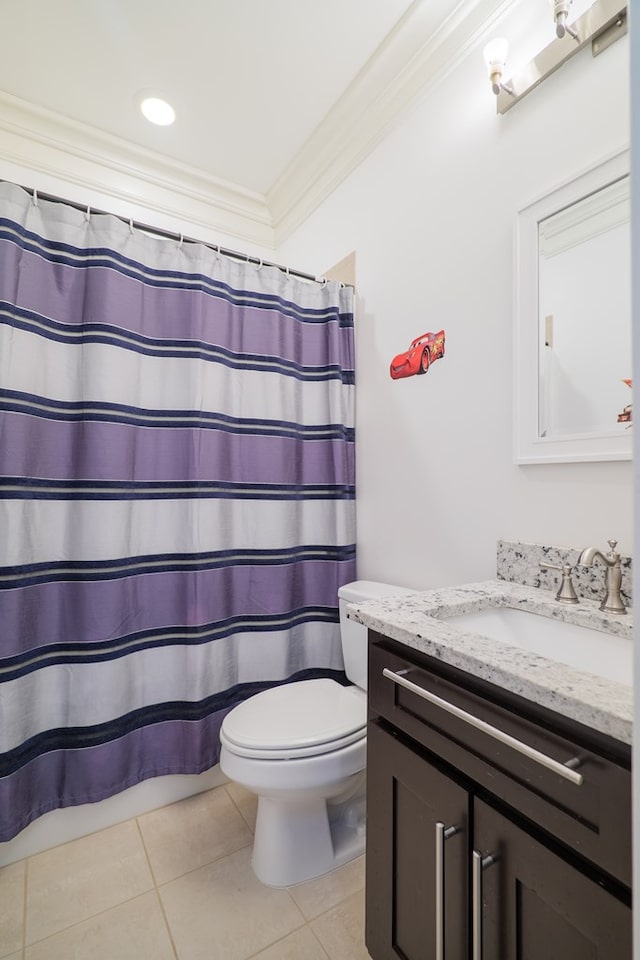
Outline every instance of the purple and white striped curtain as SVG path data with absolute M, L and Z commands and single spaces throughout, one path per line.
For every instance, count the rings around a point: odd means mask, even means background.
M 84 214 L 65 204 L 34 200 L 18 186 L 0 183 L 0 841 L 7 841 L 38 816 L 54 808 L 103 799 L 149 776 L 202 772 L 218 760 L 221 718 L 232 705 L 264 686 L 308 676 L 342 676 L 336 589 L 355 575 L 352 291 L 335 283 L 306 283 L 277 269 L 235 262 L 203 246 L 150 237 L 111 216 Z

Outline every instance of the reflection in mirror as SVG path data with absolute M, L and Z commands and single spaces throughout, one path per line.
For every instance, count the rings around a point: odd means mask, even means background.
M 626 148 L 593 166 L 518 210 L 516 246 L 516 313 L 514 417 L 516 462 L 523 464 L 600 460 L 630 460 L 632 455 L 631 402 L 631 278 L 629 152 Z
M 631 310 L 629 177 L 625 176 L 540 221 L 538 227 L 539 397 L 538 421 L 540 437 L 567 437 L 584 434 L 606 434 L 623 431 L 626 425 L 618 422 L 617 416 L 631 399 L 625 379 L 631 377 Z

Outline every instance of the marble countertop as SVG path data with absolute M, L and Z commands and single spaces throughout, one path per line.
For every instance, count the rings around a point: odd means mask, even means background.
M 597 601 L 585 600 L 574 606 L 557 603 L 552 592 L 500 580 L 494 580 L 347 605 L 347 614 L 350 618 L 399 642 L 465 671 L 628 744 L 632 742 L 633 692 L 631 676 L 628 685 L 575 669 L 565 664 L 489 638 L 446 622 L 442 618 L 498 607 L 522 609 L 554 619 L 602 630 L 627 639 L 632 644 L 633 618 L 631 610 L 624 616 L 608 615 L 600 612 Z

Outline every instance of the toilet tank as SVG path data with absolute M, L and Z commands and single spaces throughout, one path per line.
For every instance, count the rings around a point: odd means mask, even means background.
M 345 584 L 338 589 L 340 626 L 342 647 L 346 674 L 350 681 L 363 690 L 367 690 L 367 670 L 368 628 L 347 618 L 345 610 L 347 604 L 401 595 L 407 595 L 416 592 L 405 588 L 375 581 L 362 580 Z

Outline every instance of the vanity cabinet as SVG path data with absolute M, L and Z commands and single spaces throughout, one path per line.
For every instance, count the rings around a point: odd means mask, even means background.
M 366 944 L 374 960 L 631 960 L 630 748 L 372 632 L 369 681 Z

